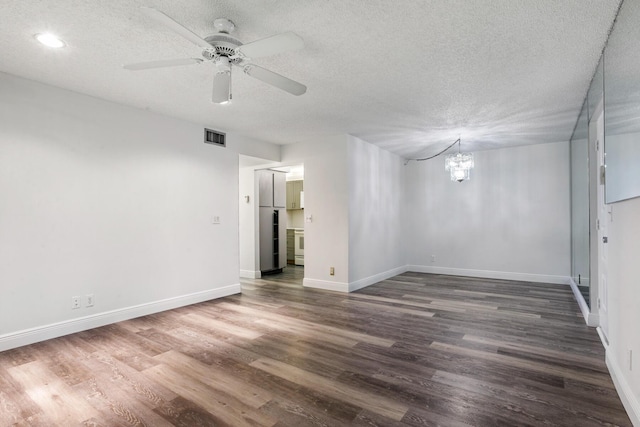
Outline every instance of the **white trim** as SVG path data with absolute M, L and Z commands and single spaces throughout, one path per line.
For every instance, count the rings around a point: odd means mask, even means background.
M 466 269 L 443 267 L 412 265 L 408 265 L 406 271 L 437 274 L 474 277 L 533 282 L 544 283 L 550 283 L 568 285 L 568 278 L 563 276 L 510 272 L 482 270 Z
M 303 278 L 303 286 L 306 287 L 334 291 L 349 293 L 349 284 L 344 282 L 338 282 L 319 280 L 315 279 Z
M 605 350 L 607 350 L 609 347 L 609 343 L 607 338 L 604 334 L 601 327 L 598 326 L 596 329 L 602 344 Z
M 573 278 L 569 277 L 568 279 L 569 283 L 579 307 L 587 325 L 593 327 L 597 327 L 599 323 L 599 318 L 597 314 L 592 313 L 578 287 Z
M 261 278 L 261 271 L 243 270 L 241 269 L 239 272 L 239 277 L 244 278 L 257 279 Z
M 587 325 L 592 327 L 596 327 L 599 326 L 599 314 L 597 313 L 590 312 L 588 318 L 586 319 L 587 321 Z
M 570 285 L 571 278 L 564 276 L 545 275 L 524 273 L 478 270 L 414 265 L 408 265 L 399 267 L 352 282 L 346 283 L 304 278 L 303 285 L 308 287 L 343 292 L 352 292 L 365 287 L 372 285 L 381 281 L 406 272 L 413 272 L 460 276 L 511 280 L 544 283 L 552 283 L 557 284 Z M 595 316 L 596 323 L 592 325 L 588 323 L 591 326 L 597 326 L 597 316 Z M 589 318 L 593 321 L 594 317 L 590 314 Z
M 224 287 L 166 299 L 96 314 L 11 333 L 0 336 L 0 351 L 3 351 L 70 334 L 122 321 L 142 316 L 231 295 L 241 293 L 241 288 L 239 283 Z
M 407 266 L 402 266 L 380 273 L 352 282 L 348 283 L 348 291 L 352 292 L 374 284 L 392 277 L 407 272 Z
M 640 426 L 640 403 L 627 382 L 625 376 L 616 360 L 617 360 L 610 347 L 606 347 L 606 355 L 605 360 L 617 392 L 630 419 L 634 426 Z

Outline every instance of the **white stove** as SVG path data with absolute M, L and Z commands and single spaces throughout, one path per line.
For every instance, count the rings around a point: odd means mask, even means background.
M 304 265 L 304 229 L 295 229 L 294 234 L 294 261 L 295 265 Z

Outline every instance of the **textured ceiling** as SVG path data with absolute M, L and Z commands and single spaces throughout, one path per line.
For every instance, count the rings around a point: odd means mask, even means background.
M 523 144 L 568 141 L 620 1 L 611 0 L 447 0 L 359 0 L 200 0 L 180 1 L 158 0 L 0 0 L 0 70 L 60 87 L 279 144 L 292 143 L 334 134 L 351 134 L 408 158 L 432 154 L 461 136 L 463 149 L 476 150 Z M 207 64 L 132 72 L 121 68 L 124 63 L 200 56 L 200 49 L 141 13 L 140 6 L 156 7 L 204 38 L 213 32 L 212 20 L 224 16 L 236 22 L 235 36 L 245 43 L 289 30 L 305 39 L 305 49 L 254 60 L 254 63 L 308 85 L 308 92 L 298 98 L 244 75 L 237 67 L 233 76 L 233 101 L 229 106 L 210 103 L 214 67 Z M 50 50 L 36 43 L 33 34 L 45 31 L 55 32 L 69 44 L 64 50 Z

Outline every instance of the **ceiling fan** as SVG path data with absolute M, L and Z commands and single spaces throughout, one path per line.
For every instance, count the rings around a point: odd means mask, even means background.
M 203 49 L 201 58 L 185 58 L 145 62 L 124 65 L 124 68 L 135 71 L 148 69 L 196 64 L 204 62 L 212 62 L 215 67 L 212 101 L 219 104 L 225 104 L 231 100 L 231 65 L 242 68 L 245 74 L 292 94 L 298 96 L 306 92 L 306 86 L 274 72 L 253 64 L 251 59 L 272 55 L 291 50 L 299 49 L 304 46 L 303 38 L 292 32 L 287 32 L 249 43 L 243 44 L 229 34 L 235 29 L 235 23 L 225 18 L 216 19 L 213 24 L 218 32 L 203 39 L 164 13 L 153 8 L 143 7 L 141 9 L 145 14 Z

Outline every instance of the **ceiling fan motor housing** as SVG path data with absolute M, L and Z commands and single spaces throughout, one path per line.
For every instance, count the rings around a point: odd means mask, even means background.
M 240 41 L 224 33 L 219 33 L 206 37 L 205 41 L 212 45 L 212 50 L 205 49 L 202 53 L 203 57 L 209 60 L 212 60 L 219 56 L 229 57 L 230 62 L 236 65 L 240 64 L 242 61 L 241 57 L 230 58 L 236 55 L 236 48 L 242 45 Z

